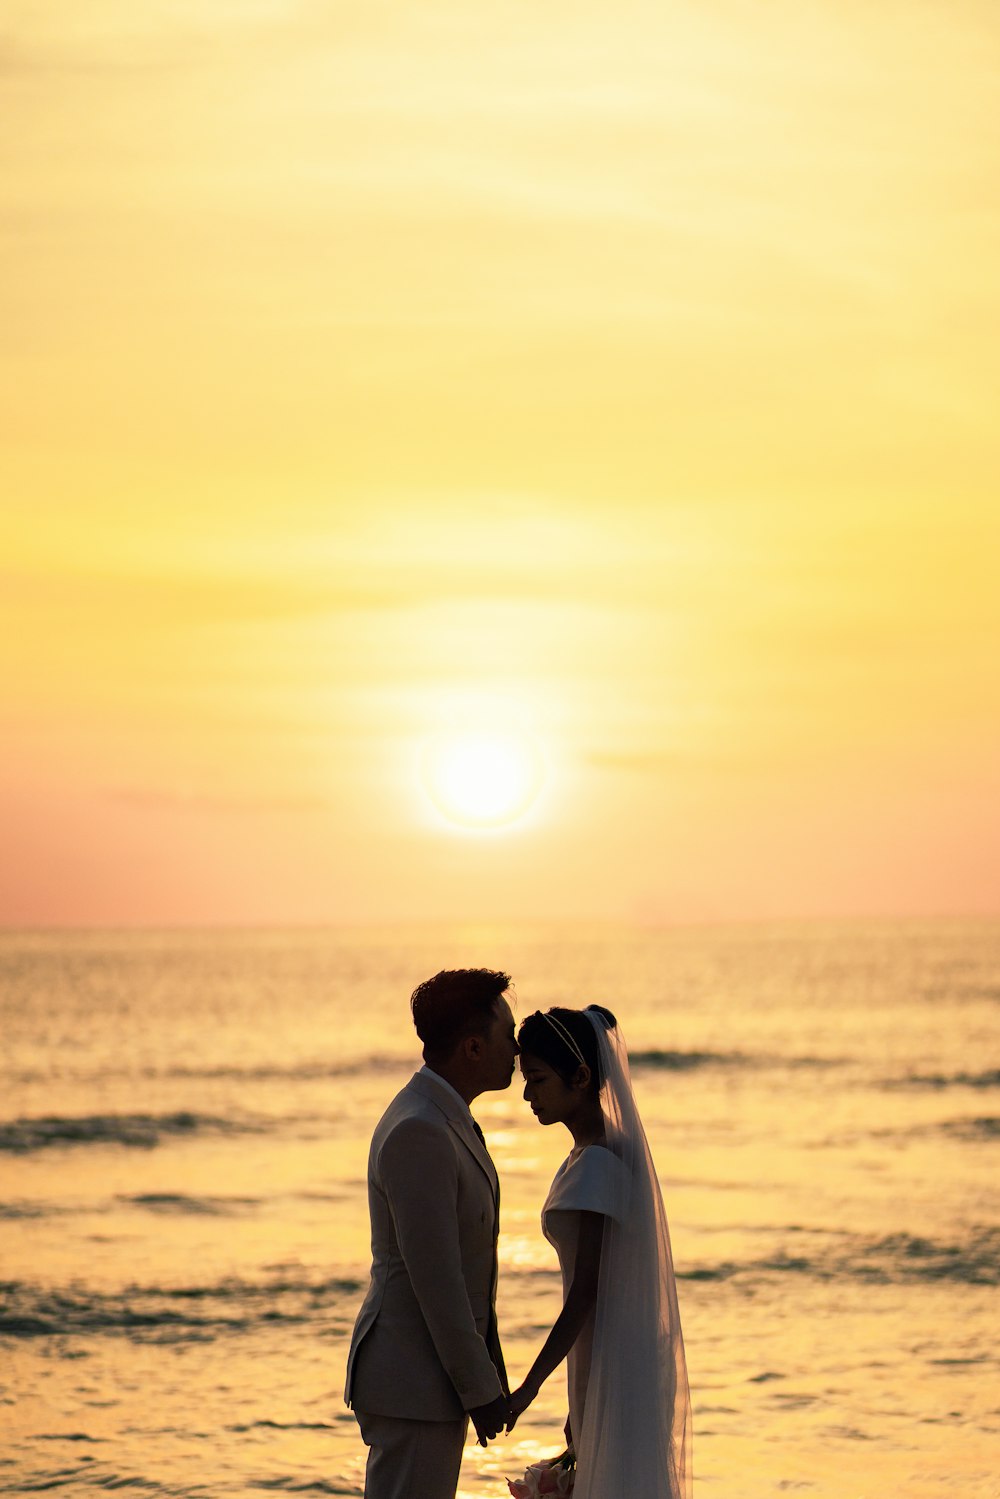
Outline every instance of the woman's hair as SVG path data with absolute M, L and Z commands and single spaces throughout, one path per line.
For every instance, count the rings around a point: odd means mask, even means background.
M 617 1025 L 614 1014 L 602 1006 L 592 1005 L 585 1011 L 556 1006 L 545 1012 L 537 1011 L 524 1020 L 519 1029 L 517 1039 L 520 1051 L 536 1057 L 549 1066 L 568 1084 L 575 1077 L 580 1065 L 580 1054 L 590 1069 L 594 1087 L 600 1087 L 597 1035 L 589 1015 L 595 1014 L 609 1031 Z
M 411 997 L 411 1011 L 418 1036 L 422 1042 L 425 1060 L 442 1060 L 450 1055 L 462 1039 L 469 1035 L 486 1035 L 496 1012 L 497 1002 L 511 984 L 510 975 L 503 972 L 483 969 L 443 970 L 417 986 Z

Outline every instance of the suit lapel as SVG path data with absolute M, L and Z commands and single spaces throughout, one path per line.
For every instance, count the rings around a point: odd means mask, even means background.
M 484 1142 L 480 1140 L 473 1127 L 471 1115 L 451 1092 L 427 1072 L 418 1072 L 411 1080 L 410 1086 L 432 1100 L 445 1116 L 451 1129 L 456 1133 L 484 1172 L 489 1180 L 495 1204 L 499 1204 L 499 1182 L 495 1167 Z
M 495 1203 L 499 1202 L 499 1182 L 495 1167 L 484 1142 L 479 1139 L 467 1119 L 449 1115 L 449 1125 L 459 1136 L 464 1144 L 471 1152 L 489 1179 Z

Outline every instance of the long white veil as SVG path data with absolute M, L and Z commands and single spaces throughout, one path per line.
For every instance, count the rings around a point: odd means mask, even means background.
M 692 1499 L 692 1444 L 690 1399 L 669 1232 L 658 1179 L 634 1097 L 625 1043 L 617 1026 L 609 1029 L 602 1014 L 594 1008 L 585 1011 L 597 1033 L 602 1105 L 608 1146 L 624 1165 L 629 1201 L 620 1221 L 608 1215 L 604 1232 L 591 1364 L 582 1431 L 574 1434 L 578 1462 L 575 1499 L 613 1499 L 632 1494 L 644 1499 Z

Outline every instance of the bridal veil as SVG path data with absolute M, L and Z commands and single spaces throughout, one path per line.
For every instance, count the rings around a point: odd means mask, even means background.
M 607 1145 L 626 1167 L 621 1180 L 630 1197 L 620 1216 L 605 1219 L 592 1355 L 582 1430 L 574 1435 L 578 1461 L 575 1499 L 614 1499 L 629 1494 L 641 1499 L 692 1499 L 690 1400 L 669 1233 L 659 1184 L 631 1084 L 627 1051 L 617 1025 L 610 1028 L 598 1008 L 584 1011 L 597 1033 L 601 1094 Z

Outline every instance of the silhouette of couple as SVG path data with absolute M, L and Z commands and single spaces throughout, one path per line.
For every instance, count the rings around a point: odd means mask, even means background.
M 564 1469 L 575 1470 L 575 1499 L 604 1499 L 635 1492 L 647 1499 L 690 1499 L 690 1407 L 670 1245 L 660 1190 L 632 1090 L 626 1049 L 613 1014 L 600 1006 L 535 1012 L 515 1031 L 507 974 L 487 969 L 444 970 L 415 989 L 410 1006 L 426 1063 L 392 1101 L 374 1131 L 367 1171 L 373 1259 L 370 1284 L 356 1323 L 348 1360 L 346 1398 L 356 1415 L 368 1453 L 364 1499 L 454 1499 L 470 1419 L 482 1446 L 512 1427 L 558 1364 L 567 1359 L 569 1396 Z M 523 1382 L 511 1393 L 495 1318 L 500 1182 L 470 1104 L 482 1093 L 509 1087 L 519 1057 L 526 1099 L 541 1125 L 563 1124 L 572 1136 L 573 1148 L 554 1179 L 542 1212 L 542 1231 L 557 1251 L 563 1279 L 564 1306 Z

